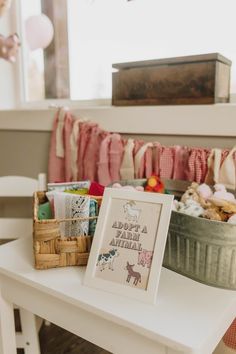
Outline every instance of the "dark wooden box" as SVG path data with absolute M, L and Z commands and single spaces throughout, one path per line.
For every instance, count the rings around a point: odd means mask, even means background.
M 223 103 L 229 102 L 230 77 L 231 61 L 217 53 L 208 54 L 155 60 L 125 63 L 113 64 L 113 68 L 118 69 L 118 71 L 112 74 L 112 104 L 117 106 L 140 105 L 167 105 L 190 104 L 200 104 Z

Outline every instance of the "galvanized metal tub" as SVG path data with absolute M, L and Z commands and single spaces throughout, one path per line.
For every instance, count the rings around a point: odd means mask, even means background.
M 168 234 L 163 263 L 163 266 L 193 279 L 209 285 L 230 289 L 236 289 L 236 225 L 226 223 L 217 221 L 213 221 L 202 218 L 186 215 L 178 212 L 172 211 L 171 219 Z

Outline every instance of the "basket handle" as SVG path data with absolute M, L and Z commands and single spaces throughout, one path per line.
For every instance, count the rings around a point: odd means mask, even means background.
M 97 216 L 91 216 L 89 217 L 82 217 L 72 218 L 68 218 L 56 219 L 58 223 L 59 222 L 60 224 L 60 222 L 73 221 L 79 220 L 82 221 L 97 219 L 99 217 Z

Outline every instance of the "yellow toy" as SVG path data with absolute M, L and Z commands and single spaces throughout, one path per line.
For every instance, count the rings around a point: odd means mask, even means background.
M 147 179 L 147 183 L 144 189 L 145 191 L 149 192 L 164 193 L 165 191 L 164 184 L 157 175 L 153 175 Z

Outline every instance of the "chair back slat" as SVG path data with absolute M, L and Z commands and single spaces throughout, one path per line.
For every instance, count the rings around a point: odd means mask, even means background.
M 46 176 L 43 172 L 38 175 L 38 179 L 22 176 L 0 176 L 0 198 L 4 197 L 8 198 L 15 197 L 32 197 L 32 204 L 33 202 L 33 196 L 34 192 L 41 190 L 46 190 Z M 33 227 L 33 210 L 32 212 L 32 217 L 27 218 L 11 217 L 7 215 L 0 215 L 0 240 L 5 239 L 14 239 L 21 238 L 27 236 L 32 235 Z

